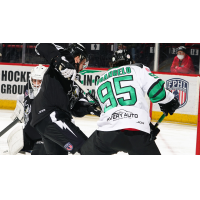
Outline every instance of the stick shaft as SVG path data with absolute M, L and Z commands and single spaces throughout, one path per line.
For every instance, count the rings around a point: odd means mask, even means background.
M 163 120 L 166 116 L 163 114 L 156 123 L 155 126 L 156 129 L 158 126 Z
M 86 96 L 89 96 L 96 104 L 100 106 L 99 102 L 95 99 L 96 98 L 92 96 L 94 95 L 91 95 L 87 89 L 77 80 L 75 78 L 74 82 L 83 90 L 84 93 L 85 91 Z
M 15 118 L 15 120 L 5 128 L 0 132 L 0 137 L 4 134 L 16 124 L 20 121 L 19 120 L 18 118 Z

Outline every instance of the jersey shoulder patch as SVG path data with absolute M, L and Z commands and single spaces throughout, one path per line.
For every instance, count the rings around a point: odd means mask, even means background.
M 143 64 L 141 63 L 136 63 L 131 65 L 136 66 L 137 66 L 141 68 L 143 68 Z

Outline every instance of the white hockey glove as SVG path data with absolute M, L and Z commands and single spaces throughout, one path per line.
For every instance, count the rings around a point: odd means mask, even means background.
M 22 104 L 24 101 L 24 94 L 20 95 L 17 95 L 17 101 L 20 101 Z
M 76 74 L 76 70 L 66 68 L 66 69 L 60 71 L 62 75 L 66 78 L 70 78 L 71 76 L 71 80 L 75 80 Z
M 24 105 L 23 101 L 24 99 L 24 95 L 18 95 L 17 98 L 17 102 L 16 107 L 11 117 L 13 121 L 16 117 L 23 123 L 24 121 Z
M 53 65 L 56 66 L 54 67 L 58 69 L 65 78 L 70 78 L 71 76 L 71 80 L 74 80 L 76 76 L 76 72 L 75 67 L 71 64 L 70 64 L 68 60 L 66 60 L 65 56 L 58 56 L 54 58 Z

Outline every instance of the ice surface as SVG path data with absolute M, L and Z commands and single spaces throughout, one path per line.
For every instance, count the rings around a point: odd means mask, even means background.
M 161 131 L 157 138 L 156 142 L 160 151 L 162 155 L 195 155 L 196 147 L 196 141 L 197 127 L 196 125 L 179 123 L 174 123 L 162 122 L 159 126 L 159 127 Z M 97 127 L 96 122 L 98 121 L 98 117 L 89 115 L 82 118 L 74 118 L 75 120 L 75 124 L 89 137 Z M 7 110 L 0 110 L 0 131 L 2 130 L 8 125 L 12 122 L 11 116 L 13 111 Z M 8 131 L 8 132 L 3 135 L 0 139 L 0 155 L 5 154 L 8 150 L 7 142 L 7 138 L 11 130 Z M 122 152 L 120 152 L 116 155 L 128 155 Z

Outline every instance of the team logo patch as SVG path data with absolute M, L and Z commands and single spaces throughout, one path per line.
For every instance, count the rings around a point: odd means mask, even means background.
M 73 146 L 69 141 L 66 145 L 65 143 L 64 149 L 65 147 L 68 151 L 72 151 L 73 147 Z
M 174 79 L 170 79 L 166 81 L 166 88 L 171 91 L 174 95 L 179 101 L 180 105 L 179 108 L 180 108 L 186 105 L 186 104 L 188 100 L 189 84 L 189 82 L 183 79 L 179 78 L 172 78 Z
M 138 118 L 138 114 L 135 114 L 129 111 L 127 111 L 123 109 L 119 110 L 113 113 L 112 114 L 111 116 L 107 118 L 107 121 L 111 121 L 109 120 L 115 121 L 121 119 L 127 118 L 131 119 L 134 118 Z

